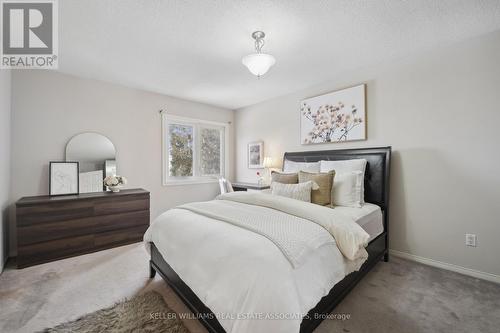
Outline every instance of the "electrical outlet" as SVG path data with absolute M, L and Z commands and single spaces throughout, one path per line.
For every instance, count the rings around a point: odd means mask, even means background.
M 477 236 L 474 234 L 466 234 L 465 237 L 465 242 L 466 246 L 476 247 L 477 245 Z

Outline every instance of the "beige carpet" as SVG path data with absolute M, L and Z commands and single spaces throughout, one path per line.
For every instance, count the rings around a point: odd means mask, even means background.
M 170 308 L 178 313 L 189 314 L 189 310 L 158 275 L 154 280 L 149 280 L 149 258 L 142 243 L 135 244 L 31 267 L 20 270 L 8 266 L 0 276 L 0 332 L 5 333 L 15 332 L 30 333 L 77 319 L 82 316 L 112 306 L 118 302 L 152 290 L 160 293 Z M 196 320 L 182 320 L 191 333 L 205 333 L 206 329 Z
M 334 311 L 338 314 L 349 314 L 349 319 L 339 316 L 335 319 L 326 320 L 317 328 L 316 333 L 331 332 L 409 333 L 432 332 L 497 332 L 500 325 L 500 285 L 495 284 L 395 258 L 388 263 L 380 262 L 358 285 Z M 148 256 L 142 244 L 136 244 L 19 270 L 8 268 L 0 276 L 0 332 L 33 332 L 75 320 L 84 315 L 112 306 L 117 302 L 153 290 L 161 294 L 170 308 L 178 313 L 190 313 L 186 307 L 158 275 L 153 281 L 149 279 Z M 182 320 L 191 333 L 206 332 L 197 320 Z
M 97 311 L 93 313 L 85 315 L 77 320 L 59 325 L 53 328 L 49 328 L 41 331 L 47 333 L 67 333 L 71 332 L 86 333 L 104 332 L 113 333 L 145 332 L 166 333 L 190 333 L 177 317 L 176 313 L 169 308 L 165 303 L 162 296 L 154 291 L 151 291 L 144 294 L 135 296 L 131 299 L 120 302 L 111 307 Z

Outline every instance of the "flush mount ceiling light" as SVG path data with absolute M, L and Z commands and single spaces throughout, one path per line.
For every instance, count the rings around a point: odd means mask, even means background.
M 252 33 L 252 36 L 255 40 L 255 45 L 256 53 L 245 56 L 242 60 L 243 65 L 247 67 L 250 72 L 260 78 L 260 76 L 264 75 L 275 63 L 275 58 L 271 55 L 260 52 L 264 45 L 264 41 L 265 33 L 261 31 L 256 31 Z

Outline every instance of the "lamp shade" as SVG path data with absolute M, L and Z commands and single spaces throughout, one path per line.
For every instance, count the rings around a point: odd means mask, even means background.
M 276 60 L 272 55 L 261 53 L 251 54 L 246 56 L 242 59 L 242 63 L 246 66 L 251 73 L 259 77 L 263 75 L 275 64 Z
M 277 159 L 270 157 L 265 157 L 263 161 L 263 167 L 266 168 L 274 168 L 278 167 L 279 163 L 278 163 Z

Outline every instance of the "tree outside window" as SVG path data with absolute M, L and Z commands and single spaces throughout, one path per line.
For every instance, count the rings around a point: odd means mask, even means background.
M 188 183 L 205 182 L 210 180 L 214 180 L 219 176 L 224 176 L 226 162 L 225 149 L 227 124 L 223 124 L 178 117 L 162 114 L 163 123 L 165 146 L 164 152 L 167 154 L 164 158 L 164 184 Z

